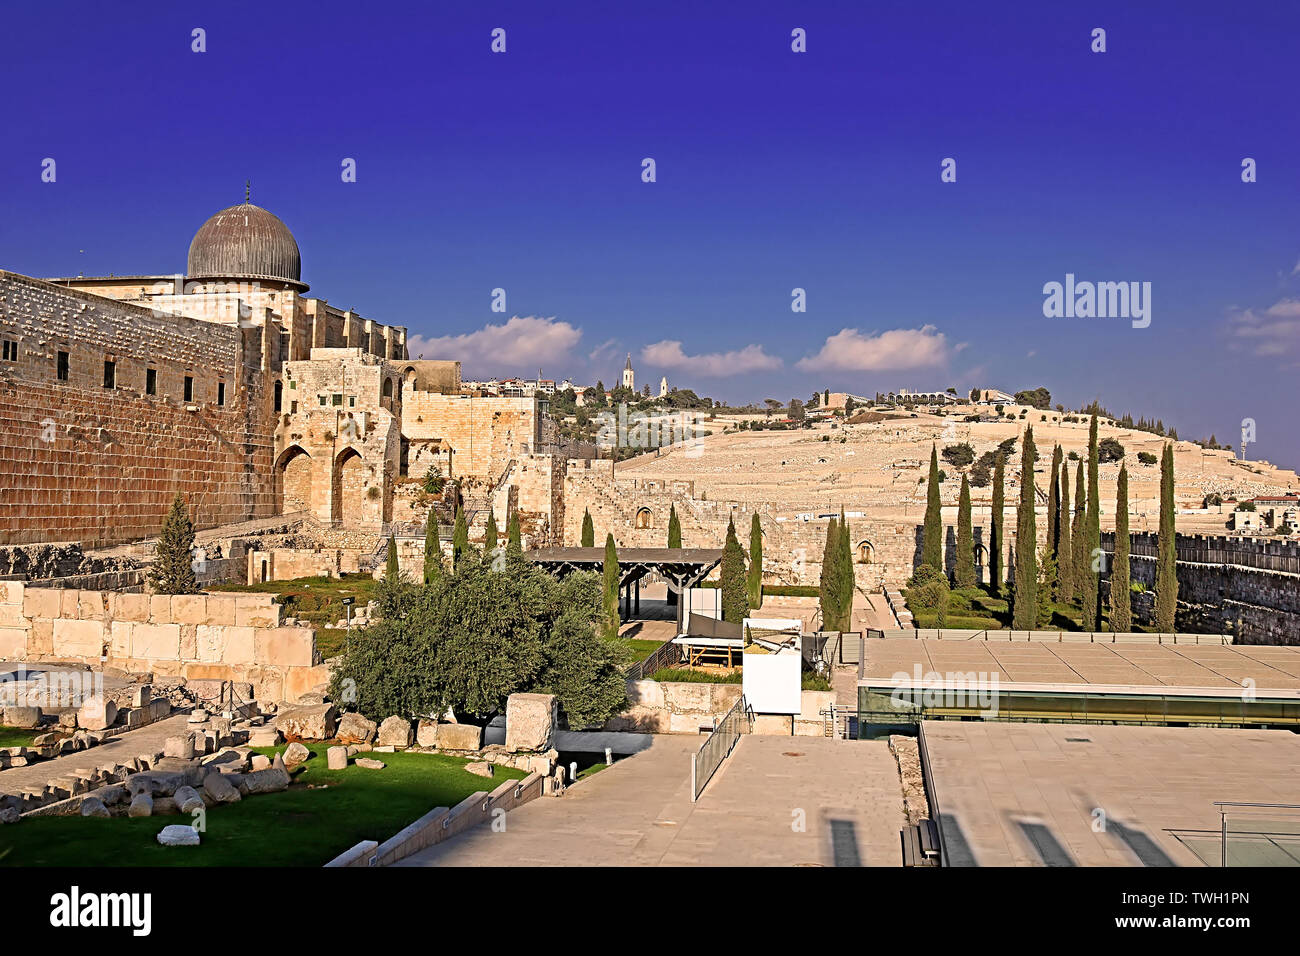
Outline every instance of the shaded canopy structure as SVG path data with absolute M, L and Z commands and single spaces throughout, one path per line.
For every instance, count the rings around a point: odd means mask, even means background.
M 628 548 L 619 550 L 617 554 L 620 572 L 620 588 L 624 620 L 639 613 L 640 580 L 648 574 L 657 574 L 663 578 L 671 592 L 680 595 L 688 588 L 697 586 L 722 562 L 723 549 L 679 548 Z M 542 549 L 526 552 L 525 557 L 559 576 L 575 571 L 602 571 L 604 560 L 604 547 L 570 547 Z M 682 604 L 679 600 L 679 622 Z

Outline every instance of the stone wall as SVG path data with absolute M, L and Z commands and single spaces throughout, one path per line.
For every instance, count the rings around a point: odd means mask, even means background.
M 1300 644 L 1300 542 L 1196 535 L 1177 535 L 1175 545 L 1177 554 L 1176 573 L 1179 586 L 1177 620 L 1180 630 L 1233 633 L 1237 643 L 1288 645 Z M 1134 594 L 1132 604 L 1137 620 L 1149 624 L 1153 618 L 1155 576 L 1158 535 L 1137 532 L 1130 536 L 1130 579 L 1149 588 L 1146 595 Z M 1102 534 L 1102 549 L 1113 556 L 1115 535 L 1108 531 Z M 1111 568 L 1109 560 L 1104 576 L 1108 581 Z
M 423 474 L 416 463 L 425 460 L 418 446 L 436 443 L 444 450 L 450 449 L 450 465 L 444 476 L 459 477 L 472 475 L 495 480 L 499 478 L 510 460 L 535 450 L 540 440 L 541 429 L 538 403 L 535 398 L 488 397 L 410 390 L 403 396 L 401 432 L 411 445 L 411 474 Z
M 7 424 L 0 448 L 0 545 L 67 540 L 98 547 L 156 534 L 176 492 L 186 494 L 196 525 L 205 528 L 271 514 L 274 504 L 271 477 L 271 424 L 256 385 L 260 369 L 260 338 L 254 331 L 174 316 L 0 271 L 0 338 L 16 343 L 18 360 L 0 364 L 0 416 Z M 66 379 L 60 379 L 60 352 L 66 353 Z M 192 379 L 190 400 L 185 399 L 185 378 Z M 111 382 L 105 377 L 108 362 L 113 363 Z
M 179 596 L 31 587 L 19 582 L 0 582 L 0 660 L 32 662 L 70 662 L 195 680 L 204 679 L 250 682 L 258 699 L 293 700 L 328 679 L 327 669 L 318 662 L 313 629 L 281 626 L 283 608 L 268 594 L 217 593 Z

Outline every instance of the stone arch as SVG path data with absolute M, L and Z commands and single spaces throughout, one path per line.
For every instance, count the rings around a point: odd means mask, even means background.
M 856 563 L 863 564 L 870 564 L 874 562 L 874 546 L 869 540 L 863 539 L 856 544 L 854 551 L 854 559 Z
M 312 496 L 313 463 L 310 455 L 300 445 L 292 445 L 281 453 L 274 469 L 276 503 L 281 514 L 304 510 L 312 510 Z
M 647 529 L 652 527 L 652 511 L 647 507 L 641 507 L 636 511 L 634 525 L 638 529 Z
M 392 413 L 393 405 L 394 388 L 393 379 L 385 376 L 381 388 L 381 406 Z
M 366 484 L 364 459 L 356 449 L 350 446 L 343 449 L 335 458 L 332 478 L 331 519 L 335 524 L 344 525 L 361 521 L 366 513 L 365 500 L 365 488 Z

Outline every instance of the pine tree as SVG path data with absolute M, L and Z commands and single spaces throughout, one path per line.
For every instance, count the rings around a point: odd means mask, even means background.
M 852 626 L 852 613 L 856 587 L 856 582 L 852 552 L 851 531 L 842 507 L 839 518 L 838 533 L 839 540 L 838 549 L 839 555 L 836 563 L 837 595 L 837 606 L 839 614 L 836 630 L 849 631 Z
M 1085 540 L 1083 548 L 1086 562 L 1082 575 L 1083 584 L 1081 601 L 1083 626 L 1088 630 L 1099 631 L 1101 624 L 1100 583 L 1098 554 L 1100 547 L 1100 528 L 1098 450 L 1098 418 L 1095 411 L 1091 418 L 1089 438 L 1088 467 L 1088 478 L 1089 482 L 1085 518 Z
M 390 534 L 387 546 L 387 559 L 386 564 L 385 577 L 390 580 L 396 580 L 400 574 L 400 567 L 398 557 L 398 551 L 394 535 Z
M 819 586 L 819 601 L 823 630 L 835 630 L 834 626 L 838 620 L 838 609 L 835 583 L 838 579 L 836 565 L 840 559 L 840 552 L 838 546 L 838 528 L 836 518 L 832 517 L 829 521 L 822 559 Z
M 749 606 L 746 590 L 746 574 L 744 553 L 737 539 L 733 521 L 729 520 L 720 572 L 722 597 L 723 620 L 739 624 L 748 616 Z
M 426 520 L 423 579 L 426 585 L 433 583 L 442 574 L 442 559 L 436 510 L 431 507 Z
M 156 547 L 156 562 L 149 574 L 150 583 L 157 593 L 167 595 L 198 593 L 199 589 L 193 567 L 192 551 L 195 537 L 193 524 L 189 516 L 184 496 L 177 492 L 164 520 Z
M 612 639 L 618 637 L 621 624 L 619 613 L 620 571 L 615 544 L 612 534 L 607 534 L 603 566 L 603 585 L 602 596 L 603 618 L 603 636 Z
M 1033 471 L 1036 453 L 1032 435 L 1032 426 L 1026 426 L 1022 446 L 1022 465 L 1020 499 L 1017 513 L 1015 582 L 1013 600 L 1013 628 L 1019 630 L 1032 630 L 1037 626 L 1038 612 L 1037 596 L 1038 576 L 1036 553 L 1036 527 Z
M 489 554 L 497 548 L 499 535 L 493 510 L 490 507 L 485 529 L 485 539 L 484 548 L 485 554 Z
M 1110 588 L 1110 624 L 1113 632 L 1124 633 L 1132 630 L 1130 582 L 1130 553 L 1128 495 L 1128 479 L 1126 466 L 1121 465 L 1117 484 L 1115 545 Z
M 1005 513 L 1004 482 L 1005 460 L 1003 455 L 998 454 L 995 461 L 993 481 L 989 561 L 991 590 L 994 596 L 1001 596 L 1006 574 L 1003 559 L 1003 546 Z
M 453 554 L 453 568 L 459 567 L 462 559 L 467 553 L 469 549 L 468 530 L 467 522 L 462 508 L 458 506 L 456 510 L 452 544 Z
M 975 583 L 974 552 L 970 489 L 967 475 L 963 472 L 960 491 L 957 536 L 957 548 L 955 573 L 956 587 L 961 588 L 972 587 Z
M 682 548 L 682 540 L 680 520 L 675 510 L 675 504 L 670 507 L 670 513 L 668 525 L 668 535 L 667 546 L 670 548 Z
M 1059 540 L 1057 551 L 1058 571 L 1058 597 L 1061 602 L 1069 603 L 1074 600 L 1075 592 L 1073 572 L 1073 540 L 1071 532 L 1070 511 L 1070 486 L 1068 462 L 1062 462 L 1060 477 L 1060 496 L 1058 502 L 1057 524 Z
M 584 507 L 584 514 L 581 527 L 581 546 L 585 548 L 594 547 L 594 525 L 588 510 Z
M 519 515 L 517 510 L 512 510 L 508 519 L 507 526 L 508 549 L 517 552 L 522 552 L 522 539 Z
M 1160 510 L 1155 588 L 1156 592 L 1156 628 L 1159 633 L 1174 633 L 1176 629 L 1176 616 L 1178 585 L 1176 574 L 1176 551 L 1174 501 L 1174 468 L 1172 445 L 1165 444 L 1161 463 Z
M 922 564 L 929 565 L 941 573 L 945 573 L 943 562 L 943 530 L 941 509 L 939 472 L 936 447 L 932 444 L 932 453 L 927 484 L 927 504 L 923 527 Z
M 750 561 L 748 573 L 747 588 L 748 603 L 751 609 L 759 609 L 762 604 L 763 542 L 760 520 L 757 513 L 753 513 L 751 521 L 750 542 Z

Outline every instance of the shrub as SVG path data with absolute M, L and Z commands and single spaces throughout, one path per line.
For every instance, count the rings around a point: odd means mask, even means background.
M 1158 457 L 1151 453 L 1144 451 L 1140 451 L 1137 456 L 1139 463 L 1147 465 L 1155 465 Z
M 1100 441 L 1098 445 L 1098 461 L 1104 463 L 1118 461 L 1124 457 L 1125 451 L 1121 443 L 1115 438 L 1109 437 Z
M 945 446 L 941 453 L 944 460 L 955 467 L 963 468 L 971 464 L 975 459 L 975 453 L 970 443 L 963 443 Z

